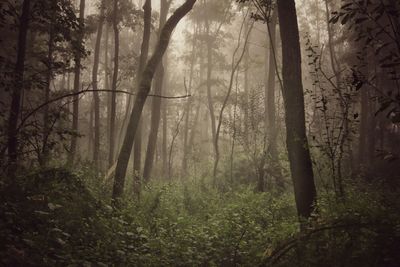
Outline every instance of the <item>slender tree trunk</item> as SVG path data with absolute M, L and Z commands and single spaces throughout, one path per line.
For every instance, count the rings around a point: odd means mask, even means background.
M 87 136 L 88 136 L 88 140 L 87 145 L 88 145 L 87 152 L 87 159 L 90 160 L 92 155 L 93 155 L 94 145 L 94 101 L 91 101 L 90 105 L 89 114 L 89 124 Z
M 139 62 L 139 66 L 136 84 L 137 92 L 139 92 L 140 84 L 143 74 L 144 69 L 146 65 L 148 57 L 149 47 L 151 28 L 151 15 L 152 9 L 151 0 L 146 0 L 146 1 L 143 7 L 144 13 L 144 20 L 143 37 L 141 47 L 141 53 Z M 140 176 L 141 172 L 142 133 L 142 123 L 139 117 L 137 131 L 135 136 L 134 145 L 134 159 L 133 163 L 134 181 L 134 191 L 137 196 L 140 194 L 141 180 Z
M 299 217 L 309 218 L 314 209 L 314 205 L 316 200 L 316 192 L 312 166 L 306 133 L 305 122 L 304 99 L 302 80 L 301 59 L 301 54 L 296 9 L 294 0 L 278 0 L 277 3 L 279 15 L 280 30 L 282 43 L 282 50 L 283 66 L 282 70 L 283 78 L 283 96 L 285 107 L 285 117 L 287 132 L 287 140 L 286 138 L 291 173 L 293 182 L 297 210 Z
M 172 175 L 173 155 L 173 151 L 176 139 L 178 137 L 180 129 L 180 125 L 185 115 L 184 112 L 179 118 L 179 112 L 178 114 L 178 119 L 176 127 L 174 133 L 173 133 L 171 142 L 169 150 L 168 163 L 168 180 L 170 180 L 172 179 Z
M 358 164 L 359 164 L 361 168 L 366 162 L 366 155 L 368 144 L 367 145 L 368 125 L 368 109 L 369 111 L 368 104 L 368 91 L 369 90 L 365 89 L 361 91 L 361 114 L 359 134 L 359 141 L 358 160 Z
M 214 160 L 220 159 L 219 158 L 219 151 L 217 146 L 216 145 L 216 121 L 213 101 L 212 100 L 212 80 L 211 82 L 212 76 L 212 41 L 212 37 L 210 33 L 210 27 L 209 22 L 210 21 L 206 20 L 206 28 L 207 44 L 206 42 L 207 48 L 207 98 L 210 117 L 211 124 L 212 140 L 212 144 L 214 152 Z M 216 185 L 216 170 L 214 167 L 213 176 L 213 184 Z
M 239 56 L 238 60 L 235 63 L 235 57 L 238 52 L 240 45 L 242 30 L 247 18 L 245 17 L 243 21 L 241 29 L 239 33 L 238 42 L 237 46 L 234 52 L 232 57 L 231 70 L 230 79 L 228 87 L 228 90 L 219 113 L 219 120 L 217 125 L 214 143 L 216 155 L 214 162 L 213 174 L 214 180 L 217 174 L 219 159 L 219 138 L 222 124 L 223 120 L 223 114 L 226 107 L 231 94 L 232 89 L 235 75 L 240 63 L 245 55 L 246 51 L 248 52 L 248 48 L 247 45 L 253 25 L 249 29 L 248 25 L 246 28 L 247 32 L 245 32 L 246 37 L 245 37 L 243 50 Z
M 17 57 L 15 69 L 15 75 L 14 86 L 12 92 L 12 96 L 11 105 L 8 122 L 8 141 L 7 145 L 8 151 L 8 163 L 9 167 L 8 172 L 10 176 L 14 176 L 17 169 L 18 161 L 18 135 L 17 131 L 18 119 L 20 113 L 21 105 L 20 107 L 22 93 L 24 86 L 24 70 L 25 66 L 26 46 L 27 35 L 29 27 L 30 0 L 24 0 L 22 7 L 22 12 L 20 18 L 20 22 L 18 39 L 17 50 Z
M 193 149 L 195 142 L 198 127 L 200 126 L 199 120 L 201 115 L 201 111 L 202 103 L 200 98 L 201 92 L 201 88 L 205 85 L 206 87 L 206 83 L 204 84 L 205 65 L 204 60 L 204 51 L 203 46 L 199 46 L 199 78 L 200 84 L 197 89 L 199 93 L 196 110 L 195 112 L 194 119 L 190 128 L 191 130 L 188 145 L 189 149 Z M 203 33 L 200 28 L 199 31 L 199 35 L 203 34 Z
M 272 174 L 275 178 L 276 184 L 279 190 L 284 189 L 284 185 L 282 173 L 280 164 L 278 156 L 277 141 L 276 111 L 275 94 L 276 70 L 275 61 L 276 43 L 277 12 L 276 11 L 272 14 L 272 18 L 268 25 L 268 29 L 270 38 L 269 59 L 268 66 L 268 78 L 266 90 L 266 101 L 267 120 L 268 130 L 267 130 L 269 145 L 269 154 L 271 161 L 272 170 Z
M 109 22 L 106 22 L 105 25 L 104 56 L 104 85 L 105 89 L 110 89 L 110 78 L 109 57 L 109 40 L 110 26 Z M 106 106 L 107 108 L 107 124 L 106 122 L 107 128 L 106 126 L 107 132 L 107 140 L 111 139 L 110 138 L 110 134 L 111 108 L 111 94 L 107 94 Z M 107 160 L 107 161 L 106 165 L 108 169 L 108 153 L 106 156 Z M 108 150 L 110 145 L 111 144 L 108 144 Z
M 172 32 L 175 28 L 180 20 L 192 9 L 196 1 L 197 0 L 186 0 L 180 7 L 176 9 L 172 16 L 168 19 L 161 31 L 158 43 L 155 48 L 154 53 L 146 65 L 142 76 L 133 108 L 128 125 L 127 130 L 121 150 L 118 158 L 113 189 L 113 199 L 115 200 L 121 197 L 123 192 L 127 167 L 135 136 L 146 99 L 149 92 L 155 71 L 161 60 L 168 46 Z
M 46 80 L 45 97 L 45 102 L 48 102 L 50 99 L 51 87 L 51 83 L 53 72 L 53 62 L 54 40 L 54 32 L 53 25 L 55 21 L 55 9 L 54 5 L 58 3 L 55 1 L 51 3 L 52 14 L 50 23 L 49 28 L 48 51 L 48 56 Z M 51 131 L 50 126 L 50 105 L 46 105 L 44 108 L 43 124 L 44 126 L 43 132 L 42 149 L 42 153 L 39 159 L 39 163 L 43 168 L 48 163 L 49 155 L 48 139 Z
M 248 141 L 249 135 L 249 129 L 248 131 L 249 125 L 249 60 L 250 56 L 249 51 L 249 47 L 247 47 L 244 56 L 244 64 L 243 68 L 244 72 L 244 120 L 243 127 L 244 127 L 243 131 L 244 137 L 244 141 L 246 145 L 249 145 L 249 139 Z M 245 30 L 247 33 L 249 24 L 248 26 L 248 21 L 245 25 Z
M 109 149 L 109 153 L 108 164 L 110 168 L 113 165 L 114 161 L 115 146 L 116 140 L 115 141 L 116 131 L 116 127 L 115 123 L 116 119 L 116 95 L 115 91 L 117 90 L 118 75 L 119 69 L 119 40 L 118 17 L 118 0 L 114 0 L 113 11 L 113 20 L 114 42 L 114 63 L 113 76 L 111 88 L 112 92 L 111 97 L 110 132 Z
M 168 167 L 167 147 L 168 137 L 167 135 L 168 131 L 167 132 L 168 118 L 167 114 L 168 112 L 167 103 L 168 102 L 164 101 L 162 103 L 162 118 L 163 122 L 162 135 L 162 145 L 161 149 L 162 167 L 162 172 L 165 176 L 163 177 L 166 178 L 166 175 Z
M 100 140 L 100 100 L 99 93 L 95 91 L 98 90 L 98 72 L 99 66 L 100 50 L 102 35 L 103 28 L 105 17 L 104 13 L 105 11 L 105 5 L 104 0 L 102 0 L 100 8 L 100 15 L 98 25 L 96 41 L 95 45 L 94 58 L 94 63 L 92 73 L 92 85 L 94 92 L 93 91 L 94 103 L 94 140 L 93 159 L 95 171 L 98 172 L 99 170 Z
M 339 100 L 339 106 L 341 113 L 343 124 L 343 134 L 339 137 L 338 144 L 337 169 L 337 177 L 334 176 L 333 179 L 336 180 L 338 190 L 337 190 L 336 194 L 342 197 L 344 193 L 343 189 L 342 176 L 342 163 L 344 151 L 345 144 L 348 138 L 349 132 L 348 119 L 349 107 L 346 99 L 342 92 L 341 83 L 341 74 L 339 70 L 340 68 L 335 52 L 333 41 L 333 31 L 331 27 L 330 18 L 330 13 L 329 9 L 328 0 L 325 0 L 325 12 L 326 22 L 328 34 L 328 44 L 330 56 L 331 66 L 333 72 L 335 76 L 336 83 L 336 87 L 333 89 L 338 96 Z
M 187 163 L 190 151 L 190 149 L 188 145 L 189 140 L 189 136 L 190 120 L 191 107 L 193 103 L 192 98 L 189 98 L 187 102 L 186 101 L 185 111 L 185 115 L 184 138 L 183 147 L 182 170 L 182 177 L 186 177 L 187 175 Z M 196 41 L 197 35 L 196 37 L 197 31 L 196 26 L 195 26 L 193 34 L 192 46 L 191 55 L 190 65 L 189 82 L 189 86 L 187 89 L 188 93 L 190 94 L 192 90 L 193 77 L 195 61 L 195 51 Z
M 78 130 L 79 118 L 79 97 L 80 96 L 76 95 L 73 100 L 73 112 L 72 129 L 75 134 L 72 136 L 71 140 L 70 151 L 68 159 L 68 165 L 73 165 L 76 154 L 78 138 L 77 134 L 79 129 Z M 80 82 L 81 60 L 81 56 L 82 56 L 80 51 L 76 51 L 75 54 L 74 82 L 74 92 L 79 92 L 80 88 Z M 85 0 L 80 0 L 79 31 L 79 37 L 78 41 L 81 43 L 83 42 L 84 32 L 84 18 Z
M 153 98 L 152 101 L 151 122 L 148 142 L 143 173 L 143 178 L 144 182 L 148 182 L 150 177 L 153 166 L 155 150 L 157 145 L 157 139 L 160 120 L 161 110 L 161 106 L 162 98 Z M 165 69 L 162 59 L 156 71 L 155 83 L 155 87 L 154 85 L 156 95 L 161 95 L 163 86 L 164 74 Z M 166 0 L 161 0 L 161 5 L 159 27 L 160 32 L 166 21 L 169 8 L 170 2 Z

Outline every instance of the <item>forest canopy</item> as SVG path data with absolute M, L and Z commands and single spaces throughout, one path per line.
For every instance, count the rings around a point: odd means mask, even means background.
M 400 2 L 395 0 L 31 0 L 3 0 L 0 6 L 0 266 L 400 266 L 400 203 L 399 199 L 400 109 Z

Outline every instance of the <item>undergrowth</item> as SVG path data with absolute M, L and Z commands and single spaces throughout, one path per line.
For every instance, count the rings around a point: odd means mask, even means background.
M 60 168 L 36 172 L 1 184 L 0 263 L 5 266 L 260 266 L 399 266 L 400 260 L 396 249 L 400 246 L 400 201 L 396 198 L 397 192 L 380 191 L 374 186 L 354 182 L 348 184 L 345 199 L 338 199 L 328 194 L 319 196 L 317 212 L 304 230 L 300 232 L 292 194 L 256 193 L 251 187 L 241 186 L 222 192 L 198 182 L 194 179 L 177 183 L 153 182 L 143 190 L 139 201 L 127 195 L 120 209 L 115 210 L 111 207 L 107 187 L 84 171 L 72 173 Z

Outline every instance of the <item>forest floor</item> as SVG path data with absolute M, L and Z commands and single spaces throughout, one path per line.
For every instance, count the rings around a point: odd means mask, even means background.
M 377 185 L 361 185 L 355 182 L 347 186 L 345 199 L 340 200 L 329 194 L 320 194 L 318 202 L 318 214 L 314 215 L 307 228 L 300 232 L 292 194 L 280 194 L 272 192 L 258 193 L 248 186 L 240 185 L 220 191 L 194 179 L 179 183 L 154 182 L 148 185 L 141 194 L 140 201 L 127 196 L 119 209 L 113 209 L 110 204 L 108 186 L 100 183 L 87 172 L 72 173 L 62 169 L 52 169 L 45 171 L 38 171 L 0 184 L 0 215 L 0 266 L 7 266 L 305 266 L 400 266 L 400 256 L 397 251 L 400 246 L 400 201 L 395 190 L 377 190 Z

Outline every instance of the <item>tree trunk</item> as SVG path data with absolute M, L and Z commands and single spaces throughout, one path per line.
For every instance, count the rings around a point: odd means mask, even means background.
M 174 133 L 173 132 L 171 143 L 169 148 L 168 165 L 168 180 L 172 181 L 172 176 L 173 154 L 173 150 L 177 136 L 178 138 L 180 125 L 182 121 L 185 116 L 184 111 L 183 112 L 182 116 L 179 117 L 179 111 L 177 115 L 178 119 L 176 127 Z
M 58 3 L 55 1 L 51 3 L 52 14 L 49 29 L 48 49 L 47 64 L 46 83 L 45 94 L 44 98 L 46 103 L 50 100 L 51 84 L 52 77 L 53 73 L 53 62 L 54 40 L 54 32 L 53 25 L 55 21 L 55 9 L 54 5 Z M 42 167 L 45 167 L 48 162 L 49 156 L 48 139 L 51 131 L 50 126 L 50 105 L 46 105 L 44 108 L 43 124 L 44 126 L 43 133 L 42 148 L 42 152 L 39 158 L 39 162 Z
M 115 127 L 116 113 L 116 94 L 118 77 L 119 67 L 119 40 L 118 17 L 118 0 L 114 0 L 113 11 L 113 21 L 114 43 L 114 61 L 113 76 L 111 88 L 112 91 L 111 96 L 111 104 L 110 125 L 109 154 L 108 163 L 110 168 L 114 164 L 115 142 L 116 131 Z
M 192 9 L 196 1 L 197 0 L 186 0 L 172 15 L 165 24 L 161 31 L 158 43 L 155 48 L 154 53 L 146 65 L 142 76 L 133 108 L 128 125 L 127 130 L 117 163 L 112 197 L 115 200 L 121 197 L 123 192 L 127 167 L 135 136 L 146 99 L 151 87 L 151 85 L 155 71 L 161 60 L 168 46 L 172 32 L 175 28 L 180 20 Z
M 361 103 L 360 101 L 361 107 L 361 116 L 359 128 L 359 140 L 358 159 L 357 157 L 359 167 L 363 167 L 366 163 L 366 162 L 367 157 L 366 156 L 368 144 L 367 145 L 368 127 L 368 109 L 369 111 L 368 102 L 369 102 L 368 95 L 368 91 L 365 87 L 361 92 Z
M 244 86 L 243 84 L 244 90 L 244 98 L 243 100 L 244 104 L 243 109 L 244 107 L 244 120 L 243 127 L 244 127 L 243 131 L 244 137 L 244 141 L 247 146 L 249 146 L 249 129 L 248 131 L 249 123 L 249 58 L 250 56 L 249 51 L 249 47 L 247 47 L 245 52 L 244 59 L 244 64 L 243 68 L 244 74 Z M 245 25 L 245 30 L 247 33 L 248 29 L 248 21 Z
M 148 182 L 150 177 L 153 166 L 155 150 L 157 145 L 157 139 L 160 120 L 161 110 L 161 98 L 153 98 L 152 100 L 151 123 L 148 142 L 146 155 L 143 173 L 143 178 L 144 182 Z M 155 82 L 154 91 L 156 95 L 161 95 L 163 86 L 164 74 L 165 71 L 162 59 L 157 69 L 156 74 Z M 169 9 L 170 1 L 165 0 L 161 0 L 160 18 L 159 25 L 159 30 L 160 32 L 166 21 Z
M 306 133 L 305 122 L 304 99 L 302 80 L 301 59 L 301 54 L 296 9 L 294 0 L 278 0 L 277 3 L 279 15 L 280 31 L 282 43 L 282 52 L 283 66 L 282 70 L 283 78 L 283 96 L 285 107 L 285 117 L 287 133 L 287 139 L 286 139 L 291 172 L 294 188 L 297 210 L 299 217 L 309 218 L 314 209 L 314 205 L 316 200 L 316 192 L 312 166 Z
M 192 98 L 189 98 L 187 102 L 186 101 L 185 111 L 185 115 L 184 138 L 183 147 L 182 170 L 182 177 L 186 177 L 187 175 L 187 163 L 190 151 L 190 149 L 188 145 L 189 141 L 190 116 L 191 111 L 191 107 L 193 103 Z M 195 61 L 195 53 L 196 37 L 197 31 L 196 26 L 195 26 L 193 34 L 193 38 L 191 56 L 190 65 L 189 82 L 189 86 L 190 87 L 186 88 L 188 94 L 190 94 L 192 90 L 193 77 Z
M 333 32 L 330 21 L 330 12 L 328 2 L 328 0 L 325 0 L 325 13 L 326 21 L 328 36 L 328 44 L 330 56 L 331 67 L 333 72 L 335 76 L 336 84 L 333 89 L 336 94 L 338 95 L 340 111 L 341 111 L 341 118 L 343 122 L 343 135 L 339 136 L 338 145 L 337 168 L 337 177 L 333 176 L 334 184 L 337 184 L 337 189 L 335 193 L 340 196 L 343 196 L 344 192 L 343 190 L 342 175 L 342 162 L 344 154 L 344 150 L 349 134 L 348 118 L 349 108 L 348 100 L 347 100 L 342 91 L 343 89 L 341 85 L 342 81 L 341 74 L 339 70 L 340 66 L 335 53 L 333 37 Z
M 214 162 L 213 173 L 214 181 L 218 170 L 219 156 L 219 138 L 222 124 L 223 120 L 223 114 L 226 107 L 231 94 L 235 75 L 236 72 L 239 67 L 240 63 L 245 55 L 248 51 L 248 47 L 247 45 L 253 25 L 253 23 L 250 28 L 248 26 L 244 27 L 246 28 L 244 44 L 243 50 L 240 54 L 238 59 L 235 63 L 235 57 L 240 47 L 240 43 L 243 26 L 246 22 L 246 16 L 243 21 L 241 29 L 239 33 L 238 42 L 237 46 L 234 52 L 232 57 L 231 70 L 230 79 L 228 87 L 228 90 L 219 113 L 219 120 L 217 125 L 214 143 L 216 155 Z
M 93 158 L 94 166 L 96 173 L 99 171 L 99 166 L 100 144 L 100 100 L 99 93 L 95 91 L 98 90 L 98 72 L 99 66 L 100 50 L 102 34 L 105 17 L 104 13 L 105 11 L 105 5 L 104 0 L 102 0 L 100 8 L 100 15 L 98 25 L 96 41 L 95 46 L 94 57 L 94 61 L 92 73 L 92 85 L 94 92 L 93 91 L 94 103 L 94 141 Z
M 79 95 L 75 95 L 73 99 L 73 112 L 72 129 L 74 133 L 71 139 L 70 151 L 68 159 L 68 165 L 73 165 L 76 154 L 77 144 L 78 138 L 77 134 L 79 129 L 78 130 L 79 116 Z M 75 55 L 74 81 L 74 92 L 79 92 L 80 88 L 80 81 L 81 59 L 81 52 L 76 50 Z M 85 0 L 80 0 L 79 31 L 79 35 L 78 40 L 81 44 L 83 42 L 84 32 L 84 18 Z
M 272 18 L 268 25 L 268 28 L 270 39 L 269 57 L 268 64 L 268 78 L 266 90 L 266 98 L 267 126 L 268 128 L 267 133 L 269 145 L 269 154 L 271 162 L 272 170 L 272 174 L 275 178 L 276 184 L 279 190 L 284 189 L 284 184 L 281 169 L 280 163 L 278 158 L 277 139 L 276 114 L 275 94 L 276 68 L 275 64 L 276 52 L 276 37 L 277 15 L 276 11 L 272 14 Z
M 26 51 L 26 43 L 28 30 L 29 26 L 30 4 L 30 0 L 24 0 L 22 8 L 22 12 L 20 18 L 20 22 L 18 39 L 17 50 L 17 57 L 15 69 L 15 74 L 14 87 L 12 92 L 12 96 L 11 105 L 8 122 L 8 139 L 7 143 L 8 153 L 8 163 L 9 167 L 8 172 L 10 176 L 14 176 L 17 169 L 18 161 L 18 141 L 17 132 L 18 118 L 20 113 L 21 105 L 21 97 L 24 86 L 23 82 L 24 78 L 25 59 Z
M 151 29 L 151 15 L 152 9 L 151 0 L 146 0 L 146 1 L 143 7 L 144 13 L 144 20 L 143 37 L 141 47 L 141 55 L 140 55 L 138 72 L 136 84 L 137 92 L 139 92 L 140 81 L 141 81 L 144 69 L 146 65 L 148 57 L 149 46 Z M 141 181 L 140 175 L 141 171 L 141 163 L 142 141 L 142 123 L 139 119 L 136 135 L 134 142 L 134 160 L 133 164 L 134 180 L 134 192 L 138 197 L 140 193 Z
M 109 22 L 106 22 L 105 25 L 104 56 L 104 85 L 105 89 L 110 89 L 110 78 L 109 57 L 109 40 L 110 26 Z M 111 94 L 107 94 L 107 101 L 106 99 L 107 105 L 106 103 L 107 111 L 107 128 L 106 126 L 107 131 L 107 135 L 108 141 L 110 138 L 110 131 L 111 111 Z M 106 165 L 106 166 L 108 170 L 108 161 Z M 108 159 L 108 155 L 106 155 L 107 161 Z M 108 143 L 108 149 L 109 147 L 110 143 L 109 145 Z
M 220 159 L 219 158 L 219 151 L 217 146 L 216 145 L 216 121 L 213 102 L 212 99 L 212 80 L 211 82 L 212 76 L 212 42 L 211 38 L 209 21 L 207 20 L 206 20 L 207 50 L 207 98 L 210 117 L 211 125 L 212 138 L 212 142 L 214 153 L 214 160 Z M 216 182 L 216 170 L 214 167 L 213 174 L 213 183 L 215 186 Z
M 166 175 L 168 167 L 167 146 L 168 139 L 167 132 L 168 117 L 167 114 L 168 112 L 167 103 L 168 102 L 164 101 L 162 103 L 162 118 L 163 122 L 162 135 L 163 133 L 162 140 L 161 154 L 162 160 L 162 172 L 165 176 L 163 177 L 166 177 Z

